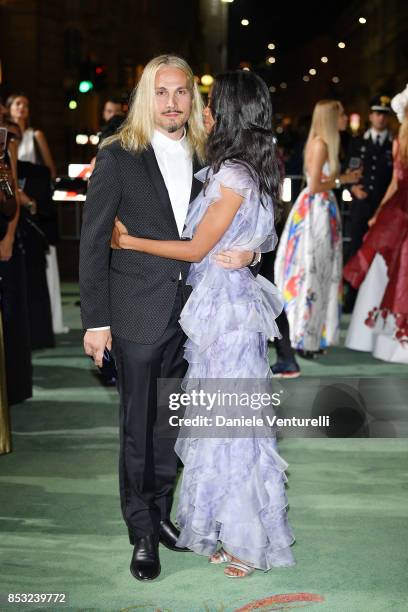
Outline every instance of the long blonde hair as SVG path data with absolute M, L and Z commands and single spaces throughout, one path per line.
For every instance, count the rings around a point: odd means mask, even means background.
M 408 104 L 405 109 L 404 119 L 399 129 L 398 138 L 398 146 L 399 156 L 404 166 L 408 166 Z
M 204 130 L 202 113 L 203 109 L 203 102 L 191 69 L 185 60 L 177 56 L 171 55 L 161 55 L 151 60 L 145 67 L 139 82 L 133 91 L 128 115 L 121 127 L 116 134 L 105 139 L 100 146 L 103 147 L 115 141 L 119 141 L 122 147 L 130 151 L 139 152 L 147 148 L 152 138 L 155 129 L 154 116 L 154 102 L 155 78 L 158 71 L 162 68 L 168 66 L 178 68 L 186 74 L 188 85 L 192 93 L 192 108 L 187 127 L 187 140 L 201 162 L 204 161 L 206 135 Z
M 311 126 L 305 146 L 305 153 L 304 158 L 306 163 L 311 142 L 314 138 L 318 137 L 322 139 L 326 145 L 328 150 L 328 159 L 331 176 L 337 176 L 340 168 L 339 159 L 340 138 L 338 125 L 338 121 L 341 110 L 341 102 L 334 100 L 321 100 L 316 104 L 313 112 Z

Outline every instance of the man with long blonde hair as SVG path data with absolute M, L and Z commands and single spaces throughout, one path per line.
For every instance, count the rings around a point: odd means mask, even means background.
M 82 322 L 85 329 L 84 349 L 101 366 L 105 349 L 113 348 L 119 374 L 120 410 L 120 450 L 119 473 L 122 512 L 129 531 L 130 542 L 134 547 L 131 568 L 132 575 L 139 580 L 152 580 L 160 574 L 159 541 L 172 550 L 184 550 L 176 547 L 179 532 L 169 520 L 177 468 L 174 440 L 158 437 L 168 415 L 157 407 L 157 378 L 182 378 L 187 370 L 183 355 L 184 334 L 177 320 L 188 295 L 186 281 L 189 263 L 140 253 L 110 249 L 111 232 L 117 215 L 133 235 L 159 240 L 180 240 L 189 204 L 199 192 L 201 184 L 192 174 L 203 164 L 206 138 L 202 118 L 203 104 L 191 69 L 184 60 L 176 56 L 164 55 L 149 61 L 134 93 L 129 113 L 118 133 L 104 141 L 98 153 L 84 209 L 80 254 L 80 281 Z M 224 252 L 217 256 L 218 263 L 230 268 L 240 268 L 249 264 L 254 253 Z

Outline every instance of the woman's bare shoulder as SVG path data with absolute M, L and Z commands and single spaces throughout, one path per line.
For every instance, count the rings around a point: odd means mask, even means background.
M 40 140 L 45 140 L 45 135 L 43 131 L 39 129 L 33 129 L 35 138 L 39 139 Z
M 325 141 L 319 136 L 315 136 L 311 141 L 310 143 L 310 147 L 315 151 L 327 151 L 327 145 Z

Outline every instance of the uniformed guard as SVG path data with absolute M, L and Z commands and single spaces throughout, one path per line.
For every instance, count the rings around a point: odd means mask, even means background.
M 353 169 L 361 165 L 363 174 L 359 185 L 350 188 L 353 198 L 351 205 L 351 242 L 348 257 L 352 256 L 361 246 L 363 237 L 368 229 L 368 221 L 374 214 L 391 180 L 393 167 L 392 150 L 392 134 L 387 127 L 391 110 L 389 96 L 377 96 L 371 101 L 369 118 L 371 126 L 363 135 L 352 138 L 349 151 L 348 166 Z
M 345 261 L 356 253 L 362 244 L 363 238 L 368 229 L 368 221 L 374 214 L 391 180 L 393 168 L 392 147 L 393 136 L 388 128 L 388 124 L 391 111 L 390 99 L 387 95 L 376 96 L 371 102 L 369 118 L 371 126 L 363 135 L 352 138 L 350 145 L 347 166 L 352 169 L 362 167 L 362 178 L 359 184 L 352 186 L 350 190 L 353 198 L 350 210 L 350 239 L 349 247 L 345 253 Z M 345 301 L 345 311 L 351 311 L 353 306 L 355 297 L 354 293 L 351 289 Z

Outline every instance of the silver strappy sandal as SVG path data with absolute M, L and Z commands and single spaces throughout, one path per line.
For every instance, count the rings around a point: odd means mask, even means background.
M 224 573 L 228 578 L 245 578 L 250 575 L 255 571 L 255 567 L 249 566 L 241 562 L 234 561 L 229 563 Z M 242 573 L 243 571 L 242 575 L 235 575 L 227 573 L 226 572 L 226 571 L 229 567 L 239 569 Z
M 209 563 L 214 564 L 231 563 L 232 561 L 232 556 L 228 553 L 222 548 L 221 548 L 208 559 Z M 214 556 L 218 556 L 216 560 L 212 560 Z

